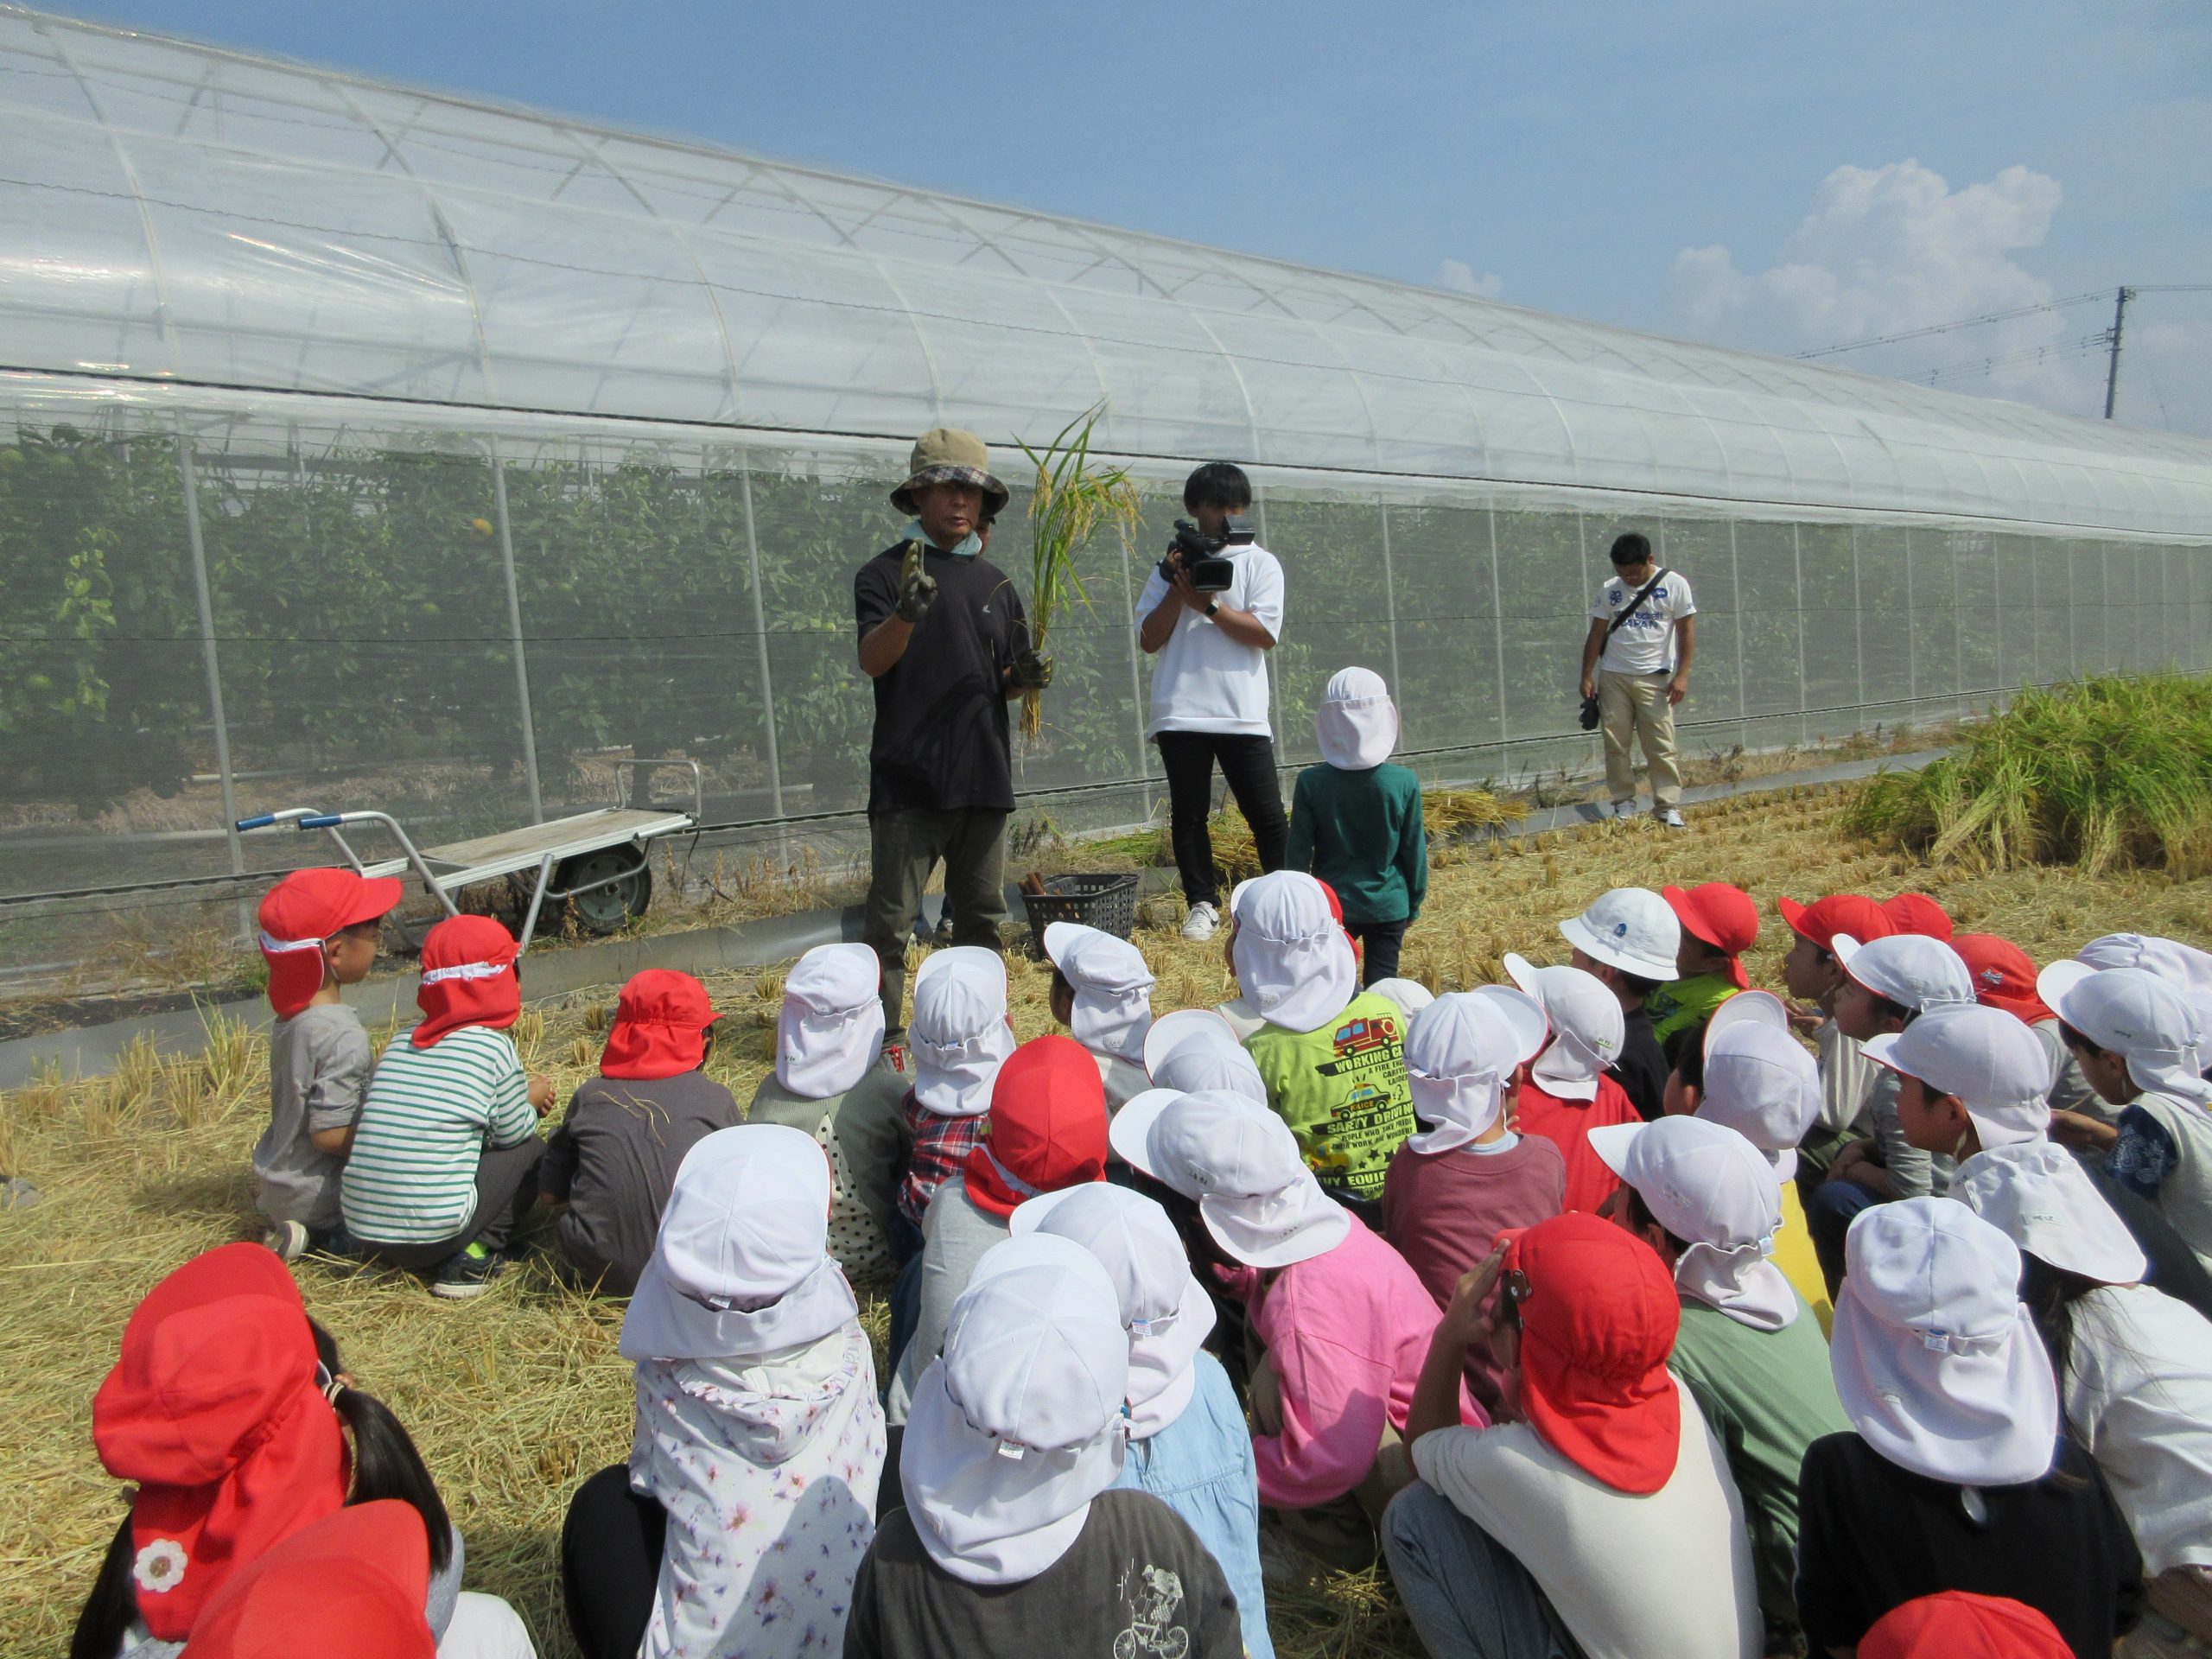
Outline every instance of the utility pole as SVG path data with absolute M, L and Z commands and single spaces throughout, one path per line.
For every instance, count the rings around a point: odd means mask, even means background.
M 2113 416 L 2125 314 L 2127 303 L 2136 295 L 2133 289 L 2122 285 L 2117 290 L 2114 319 L 2109 336 L 2108 371 L 2103 417 L 2109 422 Z

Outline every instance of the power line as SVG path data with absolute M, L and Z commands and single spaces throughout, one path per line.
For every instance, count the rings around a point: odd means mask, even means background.
M 2092 302 L 2102 302 L 2112 291 L 2101 289 L 2019 308 L 1998 311 L 1795 353 L 1796 359 L 1808 360 L 1862 349 L 1924 338 L 1958 330 L 2031 315 Z M 2140 289 L 2137 291 L 2171 291 L 2164 289 Z
M 2101 331 L 2078 340 L 1953 363 L 1914 377 L 1924 384 L 1934 385 L 1949 380 L 1986 373 L 2005 366 L 2075 357 L 2108 349 L 2110 342 L 2109 332 Z

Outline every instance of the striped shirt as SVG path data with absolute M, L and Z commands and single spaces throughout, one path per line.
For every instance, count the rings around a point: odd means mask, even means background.
M 529 1102 L 527 1081 L 511 1039 L 502 1032 L 480 1025 L 455 1028 L 429 1048 L 418 1048 L 404 1034 L 388 1045 L 369 1084 L 342 1179 L 343 1213 L 347 1230 L 363 1242 L 378 1244 L 427 1244 L 455 1237 L 470 1220 L 476 1203 L 475 1175 L 483 1149 L 518 1145 L 536 1133 L 536 1115 Z

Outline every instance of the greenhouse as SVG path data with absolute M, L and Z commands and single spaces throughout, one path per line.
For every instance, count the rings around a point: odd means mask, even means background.
M 1695 583 L 1702 618 L 1687 747 L 1768 747 L 1948 716 L 2021 685 L 2094 671 L 2212 663 L 2212 444 L 1570 321 L 1472 297 L 1315 270 L 1 8 L 0 563 L 10 620 L 0 639 L 0 895 L 76 895 L 0 911 L 0 975 L 48 975 L 86 956 L 118 915 L 234 898 L 223 879 L 297 861 L 296 838 L 239 838 L 233 818 L 283 806 L 380 807 L 433 837 L 518 825 L 607 798 L 623 757 L 696 760 L 724 843 L 849 845 L 864 793 L 869 694 L 854 663 L 850 576 L 899 526 L 886 497 L 917 431 L 944 423 L 980 431 L 1017 494 L 993 556 L 1023 566 L 1022 454 L 1096 406 L 1098 442 L 1147 492 L 1142 537 L 1092 544 L 1089 610 L 1063 624 L 1042 734 L 1017 750 L 1022 788 L 1063 829 L 1140 822 L 1154 804 L 1131 605 L 1195 461 L 1233 458 L 1255 477 L 1259 526 L 1291 584 L 1274 709 L 1286 764 L 1312 760 L 1311 706 L 1334 669 L 1371 665 L 1397 689 L 1408 760 L 1433 779 L 1522 778 L 1590 760 L 1571 696 L 1577 646 L 1611 537 L 1637 526 Z

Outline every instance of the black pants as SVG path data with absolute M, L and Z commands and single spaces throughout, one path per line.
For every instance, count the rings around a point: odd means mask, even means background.
M 1362 983 L 1363 988 L 1397 976 L 1403 942 L 1409 921 L 1346 924 L 1346 930 L 1362 946 Z
M 418 1272 L 433 1267 L 477 1243 L 495 1255 L 505 1248 L 518 1225 L 536 1205 L 538 1194 L 538 1169 L 546 1150 L 546 1142 L 536 1135 L 512 1147 L 486 1149 L 480 1155 L 475 1176 L 476 1204 L 467 1224 L 452 1238 L 427 1244 L 382 1244 L 365 1240 L 359 1241 L 362 1253 L 385 1265 Z
M 1213 766 L 1217 760 L 1230 791 L 1253 834 L 1262 873 L 1271 873 L 1282 868 L 1288 826 L 1281 800 L 1271 737 L 1198 732 L 1163 732 L 1155 736 L 1169 790 L 1171 839 L 1185 897 L 1191 905 L 1221 903 L 1209 830 Z
M 649 1621 L 665 1540 L 666 1514 L 657 1501 L 632 1492 L 625 1465 L 603 1469 L 583 1484 L 572 1500 L 562 1531 L 561 1560 L 565 1605 L 570 1627 L 585 1659 L 636 1659 Z

